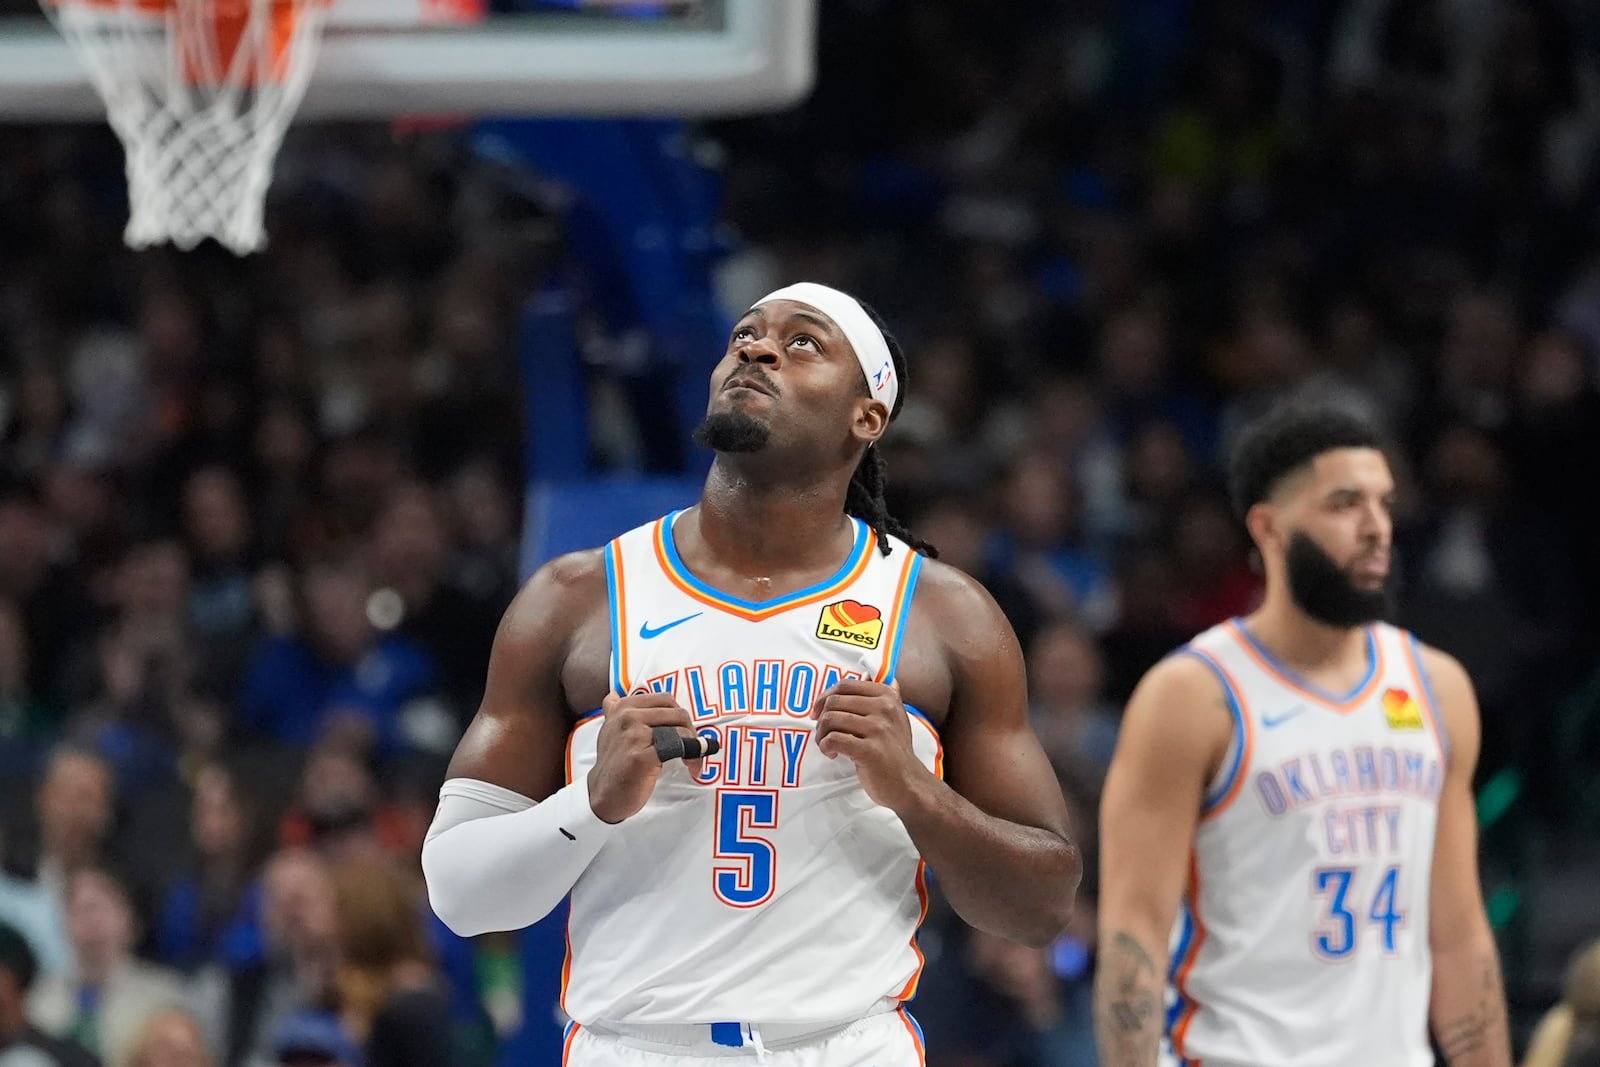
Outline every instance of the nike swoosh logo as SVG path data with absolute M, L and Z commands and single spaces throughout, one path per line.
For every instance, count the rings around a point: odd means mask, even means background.
M 652 639 L 673 628 L 700 616 L 703 612 L 696 613 L 683 617 L 655 628 L 650 627 L 648 622 L 642 623 L 639 632 L 639 638 L 646 640 Z
M 1299 716 L 1308 710 L 1306 705 L 1302 704 L 1292 707 L 1280 715 L 1274 716 L 1263 716 L 1261 721 L 1263 726 L 1270 729 Z

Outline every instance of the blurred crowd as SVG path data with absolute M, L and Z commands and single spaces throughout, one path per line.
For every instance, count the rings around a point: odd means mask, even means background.
M 856 290 L 887 315 L 909 349 L 909 398 L 886 443 L 894 510 L 1001 602 L 1026 646 L 1036 727 L 1061 775 L 1091 867 L 1075 930 L 1047 951 L 974 934 L 937 905 L 922 938 L 929 964 L 916 1005 L 935 1062 L 968 1067 L 1071 1067 L 1091 1063 L 1095 801 L 1125 699 L 1142 670 L 1193 632 L 1254 606 L 1260 579 L 1221 486 L 1221 464 L 1238 425 L 1272 398 L 1298 388 L 1343 396 L 1388 429 L 1400 484 L 1398 621 L 1462 659 L 1477 682 L 1485 719 L 1484 773 L 1521 770 L 1534 817 L 1555 827 L 1574 818 L 1561 768 L 1600 765 L 1600 720 L 1600 563 L 1585 539 L 1582 471 L 1600 455 L 1600 64 L 1600 11 L 1574 0 L 993 0 L 983 5 L 823 0 L 819 87 L 800 109 L 695 129 L 719 161 L 731 248 L 716 281 L 726 310 L 801 276 Z M 567 259 L 558 210 L 474 154 L 460 128 L 298 128 L 281 157 L 270 208 L 271 248 L 252 258 L 123 250 L 120 148 L 104 129 L 0 127 L 0 1040 L 63 1064 L 482 1064 L 521 1020 L 508 942 L 456 940 L 426 910 L 416 858 L 447 755 L 476 706 L 496 622 L 517 585 L 523 483 L 518 311 L 549 271 L 607 284 Z

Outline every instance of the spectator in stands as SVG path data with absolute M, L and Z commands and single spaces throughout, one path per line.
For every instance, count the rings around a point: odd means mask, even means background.
M 217 1067 L 217 1062 L 205 1044 L 201 1030 L 192 1016 L 181 1010 L 170 1010 L 155 1014 L 144 1025 L 114 1067 Z
M 1545 711 L 1572 680 L 1562 647 L 1576 620 L 1574 570 L 1541 516 L 1522 506 L 1513 494 L 1510 457 L 1497 436 L 1472 423 L 1457 421 L 1438 426 L 1428 453 L 1428 481 L 1434 504 L 1430 517 L 1411 528 L 1402 549 L 1411 560 L 1403 596 L 1405 624 L 1456 655 L 1473 675 L 1483 710 L 1485 768 L 1491 773 L 1506 761 L 1524 758 L 1549 729 Z
M 1123 512 L 1117 533 L 1122 541 L 1144 541 L 1156 536 L 1175 522 L 1196 480 L 1195 462 L 1191 449 L 1179 428 L 1165 419 L 1152 419 L 1134 430 L 1127 445 L 1123 465 Z
M 1106 698 L 1118 706 L 1125 703 L 1143 672 L 1186 640 L 1189 632 L 1179 628 L 1172 590 L 1176 583 L 1172 561 L 1159 544 L 1132 545 L 1118 562 L 1117 573 L 1119 619 L 1101 639 L 1101 647 L 1106 663 Z
M 1050 615 L 1073 615 L 1098 630 L 1115 620 L 1115 595 L 1106 561 L 1083 538 L 1079 522 L 1080 503 L 1078 490 L 1065 459 L 1033 450 L 1015 458 L 1000 487 L 1001 525 L 987 547 L 986 559 L 990 567 L 1025 586 Z
M 353 736 L 385 753 L 437 744 L 442 710 L 437 701 L 437 671 L 430 653 L 403 636 L 376 629 L 368 613 L 372 590 L 364 574 L 351 562 L 323 562 L 307 568 L 299 587 L 304 608 L 304 629 L 297 635 L 265 638 L 254 650 L 239 699 L 239 720 L 252 731 L 281 742 L 307 746 L 331 731 Z
M 37 1067 L 100 1067 L 95 1057 L 80 1045 L 47 1034 L 30 1024 L 27 1019 L 26 1002 L 37 973 L 37 962 L 27 940 L 13 927 L 0 923 L 0 1064 L 33 1065 Z
M 60 747 L 52 754 L 36 797 L 41 850 L 37 862 L 38 877 L 65 890 L 66 876 L 81 866 L 96 863 L 104 857 L 107 841 L 114 826 L 115 790 L 109 767 L 101 758 L 80 748 Z
M 1117 731 L 1117 713 L 1102 700 L 1104 665 L 1095 637 L 1077 622 L 1059 621 L 1044 628 L 1027 648 L 1031 717 L 1034 728 L 1059 774 L 1070 776 L 1099 788 L 1114 749 Z
M 0 923 L 18 930 L 35 950 L 34 954 L 40 973 L 63 973 L 71 968 L 71 948 L 66 933 L 64 910 L 58 894 L 51 888 L 34 880 L 19 877 L 0 868 Z M 0 846 L 4 845 L 4 838 L 0 838 Z
M 73 952 L 72 974 L 43 978 L 30 996 L 29 1013 L 41 1028 L 58 1036 L 69 1036 L 113 1064 L 120 1061 L 146 1022 L 161 1011 L 182 1007 L 187 991 L 175 972 L 135 959 L 134 950 L 138 937 L 136 912 L 125 885 L 105 868 L 87 865 L 73 870 L 67 885 L 67 921 Z
M 226 766 L 214 763 L 203 768 L 195 778 L 189 824 L 194 868 L 172 880 L 163 897 L 157 931 L 157 948 L 162 961 L 187 972 L 214 960 L 235 968 L 258 962 L 262 951 L 259 918 L 261 892 L 257 878 L 263 837 L 255 802 L 243 795 L 240 781 Z
M 292 395 L 274 395 L 265 401 L 257 418 L 248 459 L 250 475 L 248 481 L 258 543 L 266 559 L 289 559 L 299 554 L 309 538 L 310 508 L 314 466 L 319 442 L 314 417 L 306 402 Z
M 1164 594 L 1174 621 L 1188 633 L 1197 633 L 1224 620 L 1249 613 L 1259 604 L 1263 587 L 1260 577 L 1249 564 L 1249 545 L 1225 498 L 1215 493 L 1196 492 L 1174 514 L 1174 523 L 1167 533 L 1167 553 L 1173 564 L 1173 583 Z
M 276 833 L 279 846 L 314 848 L 330 864 L 357 859 L 371 859 L 392 853 L 400 859 L 412 841 L 404 815 L 388 802 L 362 753 L 334 739 L 314 747 L 306 758 L 294 800 L 282 817 Z
M 431 651 L 439 666 L 442 693 L 447 699 L 455 720 L 464 726 L 476 710 L 481 693 L 488 652 L 501 616 L 509 600 L 475 598 L 452 582 L 446 568 L 449 548 L 447 523 L 433 489 L 419 482 L 406 482 L 395 488 L 379 507 L 368 542 L 368 560 L 377 595 L 393 600 L 386 626 Z M 459 735 L 458 731 L 446 741 L 426 747 L 445 752 Z M 504 594 L 502 587 L 491 594 Z
M 455 584 L 480 604 L 508 605 L 521 583 L 518 536 L 519 518 L 516 503 L 503 477 L 489 458 L 476 458 L 457 468 L 446 485 L 454 547 L 448 570 Z
M 272 1042 L 273 1056 L 269 1063 L 275 1067 L 363 1067 L 363 1060 L 356 1044 L 347 1034 L 337 1018 L 332 1013 L 305 1011 L 287 1020 L 277 1029 Z
M 1000 1002 L 997 1006 L 1000 1019 L 988 1023 L 995 1036 L 986 1051 L 998 1067 L 1094 1067 L 1097 1062 L 1093 1037 L 1090 946 L 1069 934 L 1051 947 L 1033 948 L 973 929 L 968 932 L 967 951 L 972 972 Z
M 336 981 L 341 1018 L 350 1034 L 363 1045 L 365 1067 L 449 1067 L 453 1062 L 449 1001 L 430 956 L 421 919 L 423 904 L 417 888 L 389 863 L 356 862 L 340 866 L 334 871 L 340 963 Z
M 275 1063 L 274 1042 L 281 1027 L 298 1013 L 307 1009 L 328 1010 L 334 1003 L 334 975 L 338 960 L 334 889 L 327 865 L 310 850 L 291 848 L 278 851 L 267 861 L 262 876 L 261 927 L 263 954 L 258 961 L 234 968 L 213 963 L 197 976 L 194 989 L 196 1016 L 207 1036 L 209 1046 L 222 1052 L 221 1060 L 232 1067 L 261 1067 Z
M 0 543 L 7 547 L 0 554 L 0 593 L 20 610 L 26 636 L 28 689 L 57 713 L 67 704 L 63 673 L 65 657 L 90 613 L 87 596 L 77 575 L 56 556 L 61 546 L 50 514 L 37 491 L 29 483 L 9 482 L 0 485 Z
M 6 473 L 27 477 L 36 474 L 65 451 L 71 414 L 71 402 L 60 367 L 39 361 L 22 369 L 16 391 L 16 412 L 3 437 Z
M 176 539 L 154 538 L 135 543 L 122 554 L 110 577 L 112 615 L 103 626 L 85 636 L 77 660 L 82 685 L 79 702 L 72 712 L 71 735 L 100 752 L 115 769 L 120 790 L 127 795 L 172 781 L 176 763 L 178 719 L 194 695 L 194 682 L 221 647 L 198 641 L 191 625 L 189 600 L 190 580 L 187 552 Z
M 197 682 L 205 693 L 231 694 L 235 691 L 257 626 L 251 512 L 241 479 L 231 468 L 212 464 L 196 470 L 185 483 L 182 500 L 184 538 L 192 560 L 194 572 L 189 599 L 189 615 L 195 634 L 208 648 L 207 669 Z

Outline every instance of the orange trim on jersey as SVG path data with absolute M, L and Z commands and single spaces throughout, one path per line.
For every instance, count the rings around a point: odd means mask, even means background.
M 1354 710 L 1377 690 L 1384 672 L 1384 661 L 1381 642 L 1370 628 L 1365 630 L 1372 657 L 1368 677 L 1360 690 L 1342 701 L 1333 700 L 1328 695 L 1309 688 L 1263 654 L 1243 628 L 1239 619 L 1232 619 L 1225 627 L 1256 665 L 1280 683 L 1312 701 L 1341 714 L 1347 714 Z
M 930 898 L 927 886 L 926 869 L 926 862 L 919 859 L 914 880 L 915 887 L 919 901 L 919 917 L 910 942 L 910 946 L 916 957 L 917 963 L 916 968 L 907 982 L 892 998 L 903 1002 L 914 997 L 926 959 L 917 942 L 917 934 L 929 911 Z
M 883 654 L 881 664 L 875 680 L 881 683 L 886 683 L 897 659 L 896 653 L 899 639 L 906 623 L 905 599 L 917 567 L 918 554 L 914 551 L 906 551 L 906 559 L 899 577 L 888 618 L 892 631 L 884 633 L 880 645 Z
M 614 653 L 617 657 L 619 687 L 618 696 L 626 696 L 631 688 L 631 675 L 628 668 L 628 627 L 626 615 L 626 603 L 623 555 L 619 541 L 612 541 L 608 547 L 612 554 L 615 580 L 615 601 L 613 608 L 617 624 L 613 634 Z
M 566 1001 L 572 961 L 570 942 L 570 911 L 564 931 L 564 956 L 561 970 L 559 1003 L 563 1011 L 566 1012 Z M 565 781 L 569 786 L 573 781 L 573 749 L 575 739 L 578 733 L 589 720 L 585 719 L 576 725 L 569 731 L 565 752 Z M 566 1056 L 576 1029 L 575 1027 L 573 1033 L 569 1034 L 563 1049 L 563 1066 L 566 1062 Z
M 560 977 L 560 991 L 558 1003 L 562 1011 L 570 1017 L 570 1013 L 567 1008 L 567 996 L 569 987 L 572 962 L 572 953 L 570 941 L 570 905 L 564 928 L 563 938 L 564 946 L 564 955 Z
M 1199 894 L 1200 884 L 1196 854 L 1191 850 L 1187 891 L 1194 928 L 1194 935 L 1186 955 L 1180 962 L 1174 980 L 1179 994 L 1185 1002 L 1185 1007 L 1172 1028 L 1170 1038 L 1173 1050 L 1180 1059 L 1199 1067 L 1199 1061 L 1190 1058 L 1184 1047 L 1188 1028 L 1200 1006 L 1187 990 L 1187 981 L 1206 937 L 1206 929 L 1201 918 Z
M 870 526 L 866 527 L 865 543 L 854 566 L 819 590 L 799 599 L 778 598 L 768 607 L 749 609 L 712 590 L 703 591 L 690 584 L 671 562 L 666 548 L 667 516 L 657 521 L 653 537 L 655 555 L 662 572 L 678 590 L 698 602 L 748 621 L 761 621 L 786 611 L 816 603 L 837 595 L 861 577 L 876 551 L 877 534 Z
M 918 1055 L 918 1065 L 926 1065 L 926 1051 L 924 1041 L 915 1024 L 911 1019 L 905 1008 L 902 1006 L 895 1010 L 905 1028 L 910 1035 Z
M 579 1030 L 581 1029 L 580 1025 L 574 1022 L 565 1038 L 563 1045 L 561 1062 L 564 1067 L 568 1066 L 571 1049 Z
M 1434 705 L 1432 691 L 1417 653 L 1417 649 L 1407 633 L 1401 632 L 1397 635 L 1402 643 L 1410 672 L 1416 684 L 1416 697 L 1418 706 L 1423 710 L 1441 756 L 1448 761 L 1449 748 L 1439 711 Z
M 1237 703 L 1243 732 L 1238 763 L 1233 773 L 1233 779 L 1226 791 L 1214 804 L 1200 815 L 1200 821 L 1204 822 L 1216 817 L 1228 809 L 1240 793 L 1247 777 L 1254 746 L 1254 728 L 1251 714 L 1243 696 L 1243 690 L 1220 659 L 1201 650 L 1191 648 L 1192 652 L 1217 671 L 1225 681 L 1231 703 Z

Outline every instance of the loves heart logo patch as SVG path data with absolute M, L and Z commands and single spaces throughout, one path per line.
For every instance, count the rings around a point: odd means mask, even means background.
M 1392 688 L 1383 692 L 1382 703 L 1386 719 L 1390 728 L 1396 730 L 1421 730 L 1424 726 L 1418 702 L 1404 689 Z
M 816 631 L 816 637 L 865 649 L 876 649 L 881 639 L 884 624 L 881 611 L 876 607 L 853 600 L 841 600 L 822 607 Z

